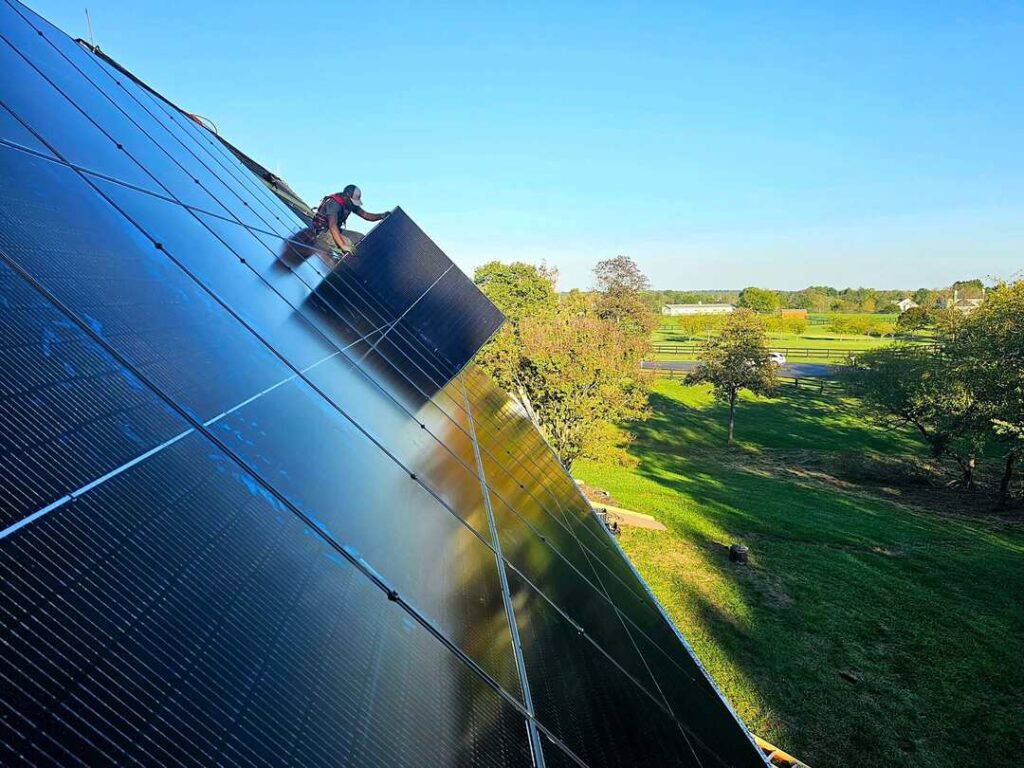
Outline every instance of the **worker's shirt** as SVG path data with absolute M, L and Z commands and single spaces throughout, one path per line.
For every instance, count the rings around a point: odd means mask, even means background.
M 339 193 L 326 197 L 322 200 L 312 221 L 310 228 L 314 236 L 318 236 L 325 232 L 329 229 L 329 216 L 334 213 L 337 217 L 337 222 L 339 229 L 343 227 L 349 215 L 354 212 L 359 214 L 363 212 L 361 208 L 353 203 L 347 196 Z

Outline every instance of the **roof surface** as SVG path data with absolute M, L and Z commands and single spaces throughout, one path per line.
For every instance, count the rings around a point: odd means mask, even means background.
M 464 357 L 500 322 L 408 217 L 395 216 L 366 237 L 378 261 L 340 265 L 332 271 L 290 239 L 305 223 L 220 141 L 151 91 L 19 4 L 0 3 L 0 384 L 0 705 L 0 763 L 31 765 L 305 766 L 764 765 L 756 747 L 522 410 Z M 406 284 L 377 279 L 406 257 L 417 263 Z

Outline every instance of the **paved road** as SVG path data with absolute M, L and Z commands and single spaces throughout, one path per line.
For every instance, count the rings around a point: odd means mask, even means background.
M 786 363 L 781 366 L 780 372 L 782 376 L 801 377 L 830 377 L 835 374 L 833 366 L 816 363 Z M 656 362 L 642 361 L 642 367 L 646 369 L 667 369 L 681 371 L 690 370 L 698 364 L 694 361 L 660 361 Z

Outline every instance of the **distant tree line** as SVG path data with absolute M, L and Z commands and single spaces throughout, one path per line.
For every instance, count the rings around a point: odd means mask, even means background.
M 897 302 L 908 297 L 925 309 L 938 309 L 953 298 L 954 293 L 961 299 L 979 298 L 985 295 L 985 286 L 979 278 L 954 282 L 950 287 L 940 289 L 922 288 L 903 290 L 882 290 L 870 288 L 847 288 L 839 289 L 828 286 L 812 286 L 796 291 L 781 291 L 753 286 L 738 290 L 683 291 L 679 290 L 653 290 L 645 292 L 644 298 L 650 307 L 657 311 L 665 304 L 730 303 L 764 313 L 769 313 L 781 308 L 805 309 L 814 313 L 869 313 L 894 314 L 898 312 Z

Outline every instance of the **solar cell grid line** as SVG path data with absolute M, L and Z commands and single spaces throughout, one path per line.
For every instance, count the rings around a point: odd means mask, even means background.
M 571 601 L 566 603 L 564 597 L 560 599 L 551 597 L 545 587 L 534 582 L 532 576 L 524 571 L 513 556 L 505 554 L 505 563 L 526 581 L 560 613 L 590 639 L 609 659 L 622 668 L 642 687 L 650 684 L 641 681 L 638 676 L 648 679 L 653 674 L 646 664 L 637 659 L 631 664 L 613 651 L 614 643 L 609 644 L 592 632 L 597 626 L 589 623 L 578 614 L 570 616 L 565 605 L 574 605 Z M 627 618 L 619 612 L 607 593 L 602 594 L 572 563 L 566 561 L 579 579 L 596 593 L 590 598 L 599 596 L 608 603 L 608 607 L 613 613 L 614 619 L 625 629 Z M 693 683 L 699 685 L 705 682 L 679 667 L 678 673 L 687 684 Z M 625 639 L 637 653 L 636 643 L 632 636 L 627 634 Z M 577 608 L 591 603 L 584 601 L 576 603 Z M 659 695 L 657 686 L 650 686 L 655 695 Z M 668 710 L 668 704 L 662 698 L 662 704 Z M 698 687 L 696 692 L 703 695 L 702 689 Z M 554 563 L 548 563 L 548 569 L 552 568 Z M 560 551 L 555 549 L 556 554 L 561 555 Z M 502 528 L 500 520 L 497 527 Z M 717 703 L 710 699 L 708 703 Z M 588 626 L 581 626 L 581 621 Z M 629 665 L 627 670 L 624 664 Z M 665 661 L 670 661 L 667 656 Z M 641 631 L 637 628 L 633 631 Z
M 542 479 L 550 470 L 539 466 L 534 457 L 530 456 L 527 461 L 536 468 L 532 469 L 521 460 L 517 461 L 518 465 L 523 468 L 534 481 L 529 487 L 539 487 L 552 498 L 557 509 L 565 511 L 565 507 L 551 490 L 548 483 Z M 523 416 L 521 423 L 523 430 L 529 437 L 531 442 L 535 442 L 544 451 L 542 458 L 546 460 L 550 468 L 554 469 L 556 478 L 565 478 L 564 473 L 553 454 L 549 454 L 527 419 Z M 586 536 L 591 545 L 581 541 L 590 551 L 594 551 L 591 544 L 595 544 L 601 549 L 607 550 L 611 549 L 604 535 L 592 539 L 593 529 L 587 529 L 590 536 Z M 594 518 L 588 505 L 582 513 L 583 519 L 588 521 Z M 505 438 L 503 444 L 520 444 L 526 441 L 520 439 L 511 439 Z M 493 420 L 483 419 L 484 430 L 494 426 Z M 498 435 L 502 434 L 511 422 L 505 424 L 498 427 Z M 519 480 L 520 487 L 524 489 L 528 486 Z M 573 519 L 578 518 L 580 514 L 574 514 Z M 575 526 L 570 525 L 575 535 Z M 496 411 L 490 409 L 491 414 Z
M 450 513 L 455 511 L 448 505 L 438 498 L 436 492 L 430 487 L 423 482 L 422 478 L 417 478 L 412 473 L 408 473 L 423 488 L 437 499 L 442 502 L 443 505 Z M 382 448 L 386 453 L 390 453 L 386 448 Z M 366 434 L 365 429 L 361 429 L 359 430 Z M 354 424 L 357 428 L 360 428 L 358 424 Z M 394 459 L 393 453 L 391 457 L 393 461 Z M 342 415 L 347 417 L 347 413 Z M 378 442 L 378 447 L 382 447 L 379 444 Z M 457 517 L 457 513 L 453 516 Z
M 223 154 L 215 150 L 214 145 L 224 147 L 220 141 L 207 140 L 206 136 L 193 135 L 195 132 L 206 131 L 184 113 L 152 93 L 150 89 L 136 82 L 131 75 L 122 73 L 105 55 L 85 48 L 83 42 L 60 38 L 64 33 L 55 29 L 55 38 L 67 49 L 67 44 L 74 44 L 101 74 L 102 78 L 109 79 L 118 88 L 123 90 L 138 106 L 149 114 L 190 153 L 217 175 L 225 174 L 247 192 L 271 216 L 285 226 L 302 225 L 295 212 L 261 182 L 229 152 Z M 202 151 L 203 156 L 198 155 L 190 146 Z M 211 167 L 211 163 L 222 170 Z
M 619 556 L 620 561 L 633 572 L 636 582 L 648 593 L 645 603 L 658 612 L 661 626 L 665 627 L 673 637 L 686 652 L 703 677 L 700 681 L 707 683 L 710 677 L 688 642 L 668 616 L 661 605 L 650 591 L 649 587 L 636 572 L 634 567 L 613 537 L 607 536 Z M 715 698 L 716 702 L 725 708 L 731 716 L 735 724 L 743 733 L 752 746 L 756 747 L 735 711 L 729 703 L 713 685 L 708 684 L 703 688 Z M 653 639 L 647 637 L 646 632 L 626 616 L 628 623 L 633 626 L 632 632 L 638 632 L 653 643 Z M 573 487 L 577 496 L 589 510 L 590 505 L 574 482 Z M 696 679 L 680 667 L 673 659 L 668 659 L 674 667 L 692 680 Z M 548 442 L 544 440 L 544 444 L 550 452 L 553 459 L 557 461 L 557 457 Z M 602 588 L 607 592 L 602 581 Z
M 109 722 L 110 718 L 120 714 L 124 714 L 124 710 L 116 711 L 104 706 L 105 697 L 111 693 L 111 685 L 120 692 L 124 692 L 124 688 L 119 686 L 119 682 L 124 682 L 123 671 L 126 668 L 130 670 L 143 669 L 149 677 L 154 673 L 155 668 L 150 663 L 133 653 L 132 648 L 127 648 L 128 658 L 122 658 L 117 667 L 107 669 L 113 672 L 121 672 L 113 676 L 107 673 L 103 675 L 102 691 L 104 698 L 99 700 L 89 695 L 89 691 L 81 688 L 76 689 L 77 696 L 76 701 L 84 701 L 86 705 L 95 705 L 103 710 L 104 722 Z M 48 527 L 39 533 L 47 538 L 43 548 L 34 550 L 33 558 L 19 558 L 20 564 L 24 566 L 25 570 L 14 575 L 16 578 L 22 576 L 36 576 L 39 572 L 39 567 L 33 567 L 35 563 L 42 564 L 44 572 L 49 561 L 49 545 L 53 543 L 54 530 L 66 530 L 65 522 L 60 522 L 61 528 Z M 189 730 L 188 723 L 182 720 L 181 716 L 187 716 L 188 713 L 179 711 L 177 715 L 172 712 L 165 711 L 160 718 L 163 723 L 173 723 L 177 729 L 174 734 L 174 740 L 197 745 L 201 739 L 208 738 L 194 728 Z M 134 498 L 128 503 L 121 503 L 111 506 L 109 502 L 112 498 L 106 490 L 108 502 L 103 510 L 121 520 L 129 519 L 137 515 L 138 511 L 146 508 L 146 504 L 139 504 Z M 80 506 L 78 516 L 67 520 L 77 520 L 81 526 L 97 531 L 93 538 L 101 550 L 105 547 L 110 539 L 109 533 L 102 533 L 96 529 L 99 524 L 100 517 L 94 514 L 86 514 Z M 150 542 L 159 548 L 163 548 L 166 542 L 174 542 L 179 537 L 172 535 L 167 535 L 162 529 L 154 529 L 150 526 L 140 527 L 134 525 L 122 526 L 120 530 L 130 532 L 148 529 L 149 533 L 144 534 L 149 537 Z M 212 518 L 207 508 L 201 504 L 191 504 L 192 510 L 191 514 L 195 517 L 194 522 L 207 526 L 215 522 L 217 518 Z M 93 554 L 95 547 L 86 546 L 75 546 L 71 556 L 83 556 L 95 558 L 97 562 L 110 560 L 109 552 L 98 556 Z M 148 702 L 154 702 L 153 694 L 163 695 L 154 690 L 150 695 L 137 687 L 133 689 L 138 695 L 131 698 L 132 703 L 146 707 Z M 195 598 L 179 594 L 178 598 L 170 598 L 177 603 L 175 610 L 187 610 L 196 602 Z M 242 623 L 237 626 L 242 635 L 249 636 L 259 632 L 255 624 L 245 622 L 247 616 L 241 615 Z M 260 621 L 262 615 L 272 613 L 265 604 L 261 606 L 255 606 L 257 610 L 249 614 L 250 618 Z M 290 670 L 286 680 L 310 679 L 310 674 L 303 677 L 300 670 Z M 161 646 L 135 646 L 134 650 L 140 652 L 157 652 L 161 650 Z M 259 726 L 265 725 L 266 721 L 259 716 L 259 711 L 253 715 L 253 723 Z M 118 550 L 129 553 L 137 552 L 138 547 L 129 547 L 119 545 Z M 72 600 L 65 599 L 58 604 L 72 609 L 76 603 Z M 66 611 L 57 619 L 62 623 L 71 620 Z M 321 612 L 321 605 L 309 605 L 309 610 L 317 613 Z M 177 525 L 177 515 L 167 517 L 169 524 Z M 374 598 L 380 606 L 386 606 L 390 604 L 378 597 Z M 159 493 L 164 493 L 168 483 L 161 483 L 156 487 L 160 488 Z M 317 707 L 331 706 L 331 702 L 320 700 Z M 88 622 L 92 619 L 81 614 L 76 614 L 77 618 Z M 127 717 L 134 718 L 136 714 L 136 709 L 134 705 Z M 107 608 L 115 613 L 119 611 L 119 606 L 111 605 Z M 40 540 L 37 538 L 21 540 L 26 544 Z M 59 588 L 67 594 L 67 584 L 62 583 Z M 153 571 L 153 578 L 159 577 L 159 569 L 164 566 L 159 566 L 157 571 Z M 302 635 L 293 635 L 295 641 L 301 642 Z M 39 587 L 45 590 L 47 585 L 37 580 Z M 92 496 L 82 502 L 87 505 L 91 504 Z M 92 573 L 95 571 L 80 569 L 79 573 Z M 134 482 L 129 488 L 138 488 L 140 483 Z M 148 590 L 137 593 L 143 596 L 148 596 Z M 148 557 L 139 562 L 146 563 L 152 562 Z M 227 650 L 228 646 L 221 642 L 220 648 Z M 0 565 L 6 565 L 7 561 L 0 558 Z M 98 592 L 101 596 L 107 594 L 105 589 Z M 136 568 L 133 560 L 131 564 L 132 572 Z M 282 725 L 283 717 L 279 717 L 278 725 Z M 230 559 L 223 566 L 231 567 Z M 245 575 L 242 571 L 238 571 L 239 578 Z M 165 475 L 172 470 L 169 468 L 163 471 Z M 229 580 L 236 580 L 236 576 L 229 576 Z M 219 608 L 225 601 L 217 601 Z M 209 764 L 214 761 L 205 760 L 203 764 Z M 126 490 L 123 485 L 117 493 Z M 124 600 L 135 599 L 125 595 Z M 167 624 L 166 619 L 161 619 L 162 624 Z M 215 563 L 213 567 L 221 567 L 220 564 Z M 231 764 L 240 764 L 235 760 Z M 248 493 L 243 493 L 243 497 L 248 496 Z M 124 651 L 124 645 L 119 646 Z M 148 486 L 153 489 L 151 482 Z M 89 626 L 96 627 L 94 623 Z M 162 601 L 165 605 L 168 601 Z M 522 744 L 526 743 L 524 738 Z M 153 471 L 152 466 L 149 471 Z M 144 576 L 148 579 L 152 577 Z M 113 586 L 113 582 L 108 582 Z M 69 638 L 73 643 L 73 638 Z M 442 651 L 447 654 L 446 650 Z M 308 634 L 308 630 L 304 634 Z
M 497 566 L 504 605 L 513 641 L 513 647 L 521 685 L 524 705 L 530 717 L 528 721 L 529 736 L 536 768 L 545 768 L 544 752 L 534 718 L 535 712 L 530 692 L 529 679 L 523 658 L 522 647 L 505 569 L 505 561 L 491 503 L 490 496 L 473 422 L 472 411 L 461 375 L 457 378 L 462 389 L 471 432 L 482 494 L 487 512 L 489 528 L 494 545 Z
M 20 150 L 37 153 L 52 158 L 52 154 L 34 135 L 29 132 L 13 114 L 0 102 L 0 141 Z
M 696 766 L 695 761 L 678 751 L 679 733 L 674 717 L 617 666 L 606 662 L 607 658 L 547 601 L 513 570 L 508 579 L 522 630 L 526 665 L 532 676 L 538 719 L 586 762 L 601 765 L 665 765 Z M 576 696 L 586 696 L 588 704 L 584 707 Z
M 431 360 L 431 352 L 417 339 L 411 331 L 401 328 L 399 323 L 395 324 L 405 346 L 394 346 L 395 351 L 424 375 L 438 393 L 443 393 L 445 384 L 451 376 L 442 371 L 435 362 Z M 365 289 L 361 286 L 357 277 L 353 275 L 351 285 L 358 290 L 363 288 L 361 296 L 365 301 L 361 308 L 353 302 L 347 302 L 352 306 L 364 317 L 369 313 L 388 315 L 391 311 L 383 305 L 373 292 Z M 406 370 L 392 361 L 386 353 L 378 349 L 376 352 L 389 362 L 409 382 L 423 391 Z M 336 277 L 351 269 L 342 261 L 331 271 L 330 275 Z M 445 394 L 446 398 L 450 400 L 453 407 L 461 410 L 462 406 L 458 399 Z M 314 270 L 325 277 L 329 276 L 321 271 L 319 265 L 314 265 Z M 419 361 L 410 354 L 410 348 Z
M 152 131 L 141 126 L 135 118 L 126 111 L 123 104 L 116 102 L 104 88 L 91 76 L 84 71 L 72 58 L 76 53 L 75 59 L 91 61 L 104 77 L 115 83 L 136 104 L 168 135 L 175 141 L 208 172 L 224 184 L 226 189 L 245 207 L 251 207 L 246 199 L 230 184 L 225 183 L 223 178 L 218 174 L 184 142 L 164 124 L 102 66 L 96 56 L 88 52 L 76 43 L 71 38 L 19 3 L 13 3 L 8 1 L 8 5 L 48 42 L 63 58 L 126 116 L 135 125 L 169 156 L 173 161 L 187 171 L 172 153 L 166 149 Z M 261 201 L 267 212 L 285 227 L 293 227 L 302 224 L 289 210 L 288 214 L 290 221 L 283 220 Z M 270 228 L 269 221 L 254 208 L 253 213 Z M 238 184 L 238 179 L 229 173 L 230 177 Z
M 603 582 L 599 582 L 602 586 L 596 586 L 592 583 L 592 579 L 581 573 L 578 573 L 583 580 L 590 582 L 591 587 L 604 592 L 605 596 L 613 606 L 616 606 L 616 602 L 610 598 L 610 594 L 607 589 L 603 584 Z M 634 620 L 628 616 L 623 617 L 620 613 L 619 615 L 619 619 L 625 619 L 632 628 L 632 632 L 638 632 L 642 635 L 644 635 L 644 630 L 636 624 Z M 692 681 L 697 680 L 693 675 L 680 668 L 679 669 L 687 679 Z M 578 572 L 578 567 L 569 560 L 566 560 L 567 564 Z M 587 561 L 593 564 L 589 554 L 587 556 Z M 560 554 L 565 554 L 564 551 L 556 549 Z M 659 622 L 662 618 L 659 614 L 658 616 Z M 528 527 L 531 527 L 527 521 Z M 595 576 L 598 574 L 594 571 Z M 585 548 L 580 548 L 585 551 Z M 672 663 L 678 667 L 674 662 Z
M 518 491 L 528 495 L 557 522 L 560 517 L 566 530 L 583 546 L 590 548 L 586 543 L 579 540 L 575 527 L 564 515 L 556 513 L 546 504 L 542 500 L 538 499 L 532 489 L 538 487 L 550 496 L 555 503 L 554 508 L 560 512 L 565 510 L 558 499 L 553 495 L 546 482 L 538 478 L 536 472 L 527 467 L 523 467 L 522 461 L 513 456 L 514 462 L 527 474 L 526 478 L 519 477 L 508 470 L 500 459 L 495 458 L 502 470 L 507 473 L 514 483 Z M 498 438 L 502 444 L 507 445 L 516 441 Z M 486 418 L 477 422 L 482 423 L 484 430 L 488 429 Z M 524 479 L 533 480 L 525 484 Z M 601 545 L 601 541 L 597 539 L 596 544 Z M 493 452 L 484 450 L 494 456 Z M 564 477 L 559 468 L 559 474 Z M 511 455 L 507 450 L 506 454 Z
M 172 195 L 172 199 L 173 197 L 173 192 L 164 185 L 163 184 L 155 175 L 151 174 L 150 174 L 157 183 L 161 185 L 168 194 Z M 102 132 L 103 128 L 102 127 L 97 125 L 100 129 Z M 168 155 L 170 154 L 165 151 L 167 150 L 164 150 L 165 154 L 169 154 Z M 201 183 L 200 182 L 200 187 L 204 186 Z M 242 223 L 244 223 L 239 220 L 238 220 L 240 224 Z M 140 162 L 140 167 L 145 167 L 141 165 L 141 163 Z M 196 179 L 196 182 L 199 183 L 198 179 Z M 66 98 L 67 96 L 67 94 L 63 94 L 65 95 Z M 176 201 L 180 203 L 182 201 Z M 59 87 L 57 90 L 60 91 Z M 130 116 L 129 119 L 130 120 L 131 120 Z M 85 116 L 88 117 L 88 115 Z M 163 149 L 162 146 L 161 149 Z M 129 153 L 128 153 L 129 155 L 131 154 Z M 227 210 L 226 207 L 225 210 Z M 213 233 L 216 234 L 216 232 Z M 85 114 L 84 112 L 83 114 Z M 175 197 L 174 199 L 176 199 Z M 230 211 L 229 212 L 230 214 Z
M 203 289 L 233 317 L 244 326 L 266 346 L 268 350 L 290 368 L 334 408 L 383 450 L 394 458 L 393 454 L 381 443 L 379 439 L 373 436 L 361 425 L 356 422 L 315 384 L 304 375 L 298 372 L 294 365 L 271 344 L 264 339 L 235 312 L 232 307 L 224 302 L 186 267 L 172 255 L 167 248 L 160 248 L 163 253 Z M 99 194 L 107 199 L 113 207 L 124 214 L 123 210 L 100 189 L 92 184 Z M 144 234 L 146 229 L 139 223 L 128 217 Z M 424 485 L 439 501 L 441 500 L 432 489 Z M 151 237 L 154 242 L 157 240 Z
M 78 66 L 57 43 L 60 42 L 71 45 L 70 52 L 85 55 L 84 51 L 62 32 L 47 36 L 41 28 L 43 25 L 34 25 L 27 17 L 23 7 L 8 3 L 10 11 L 17 15 L 26 27 L 35 31 L 39 37 L 46 41 L 46 44 L 87 82 L 144 135 L 176 165 L 191 177 L 193 173 L 184 167 L 175 155 L 168 151 L 152 134 L 152 124 L 149 131 L 141 126 L 136 118 L 141 115 L 133 116 L 126 111 L 123 104 L 116 101 Z M 208 188 L 212 179 L 224 186 L 224 190 L 235 195 L 234 190 L 219 177 L 214 174 L 204 165 L 200 164 L 207 173 L 207 179 L 201 182 L 197 177 L 192 179 L 210 194 L 210 198 L 220 204 L 227 212 L 231 211 L 219 201 L 216 194 Z M 242 197 L 236 195 L 245 208 L 252 208 Z M 270 226 L 266 219 L 260 217 L 259 220 Z M 258 212 L 253 210 L 254 215 L 259 216 Z
M 299 518 L 314 535 L 318 537 L 374 584 L 388 600 L 400 606 L 422 627 L 439 641 L 504 700 L 528 717 L 522 705 L 512 696 L 474 660 L 453 642 L 370 565 L 347 547 L 333 540 L 305 513 L 277 491 L 275 487 L 247 465 L 230 447 L 170 398 L 138 371 L 133 371 L 134 375 L 149 389 L 193 426 L 195 430 L 214 445 L 284 508 Z M 79 318 L 15 263 L 11 262 L 6 253 L 0 250 L 0 258 L 71 321 L 129 370 L 133 367 L 85 322 Z
M 687 730 L 682 724 L 683 713 L 675 712 L 670 703 L 659 680 L 652 669 L 647 658 L 642 651 L 625 618 L 616 608 L 613 613 L 620 623 L 635 652 L 647 674 L 645 681 L 649 681 L 653 687 L 653 691 L 660 697 L 667 710 L 675 714 L 677 724 L 682 735 L 695 760 L 700 764 L 700 759 L 695 750 Z M 599 572 L 585 550 L 583 553 L 589 565 L 594 579 L 611 605 L 615 606 L 611 595 L 606 588 Z M 692 681 L 694 679 L 688 675 Z
M 26 66 L 63 98 L 74 113 L 108 142 L 114 153 L 107 165 L 117 170 L 111 174 L 146 188 L 165 192 L 174 198 L 204 210 L 232 212 L 197 179 L 183 169 L 180 163 L 149 137 L 85 78 L 61 59 L 59 53 L 47 43 L 8 5 L 0 3 L 0 16 L 7 14 L 14 16 L 14 21 L 4 24 L 0 37 L 7 48 L 15 53 L 15 60 L 8 59 L 5 65 L 11 68 L 13 83 L 26 82 L 20 71 Z M 11 89 L 5 96 L 9 105 L 17 99 L 11 111 L 23 118 L 30 106 L 26 101 L 26 95 L 18 89 Z M 26 122 L 44 123 L 50 130 L 51 138 L 47 143 L 53 148 L 54 121 L 30 120 Z M 71 143 L 66 135 L 60 143 L 60 156 L 67 157 Z M 140 157 L 161 166 L 159 174 L 153 173 Z M 68 123 L 68 130 L 75 130 L 74 123 Z M 68 92 L 75 88 L 74 97 Z
M 13 524 L 0 531 L 1 540 L 33 521 L 75 499 L 95 487 L 120 474 L 193 433 L 192 428 L 183 431 L 161 444 L 152 448 L 127 462 L 75 490 L 69 492 L 62 497 Z M 298 375 L 292 374 L 202 423 L 206 427 L 211 427 L 225 417 L 253 402 L 259 398 L 296 379 Z M 344 347 L 301 370 L 307 373 L 345 351 Z M 350 347 L 382 331 L 383 326 L 360 339 L 346 346 Z
M 387 338 L 387 334 L 397 325 L 402 322 L 403 318 L 435 287 L 439 281 L 455 267 L 451 265 L 442 274 L 438 276 L 430 286 L 416 299 L 391 323 L 378 341 L 371 345 L 370 349 L 363 353 L 362 358 L 366 357 L 372 352 L 376 352 L 379 342 Z
M 289 218 L 296 214 L 265 184 L 258 180 L 211 131 L 199 125 L 184 112 L 137 79 L 132 74 L 122 70 L 118 64 L 104 53 L 85 49 L 95 60 L 97 65 L 120 87 L 128 91 L 141 106 L 144 100 L 149 101 L 177 128 L 192 139 L 227 172 L 239 179 L 254 194 L 264 199 L 264 204 L 276 207 Z M 55 27 L 44 18 L 27 9 L 40 23 L 50 27 L 59 35 L 65 35 L 63 31 Z M 74 41 L 77 46 L 82 47 L 82 41 Z

